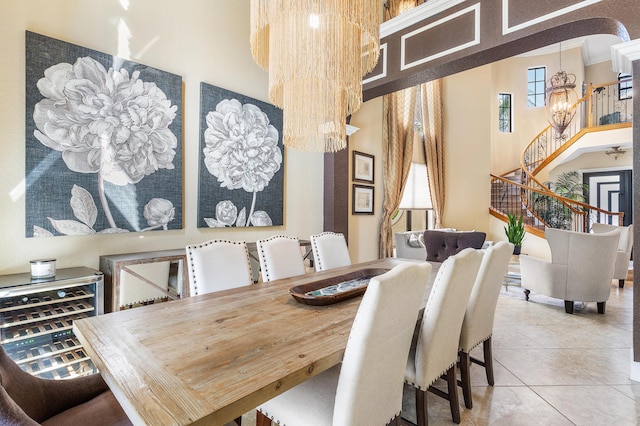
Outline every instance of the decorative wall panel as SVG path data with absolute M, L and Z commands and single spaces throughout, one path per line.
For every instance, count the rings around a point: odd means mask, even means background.
M 27 31 L 26 41 L 26 236 L 79 235 L 176 229 L 182 228 L 182 81 L 179 76 L 141 64 Z
M 200 146 L 198 205 L 198 227 L 219 228 L 223 227 L 278 226 L 284 224 L 284 149 L 282 141 L 282 111 L 272 105 L 225 89 L 202 83 L 201 91 Z

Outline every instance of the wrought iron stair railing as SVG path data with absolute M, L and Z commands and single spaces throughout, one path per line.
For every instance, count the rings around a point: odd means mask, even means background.
M 550 191 L 534 188 L 521 184 L 500 176 L 491 175 L 491 204 L 490 213 L 503 220 L 508 212 L 517 216 L 522 215 L 526 231 L 539 236 L 543 237 L 545 227 L 550 227 L 569 230 L 577 232 L 589 232 L 593 222 L 609 223 L 616 223 L 615 216 L 621 224 L 623 212 L 612 212 L 558 195 Z
M 624 80 L 598 85 L 589 85 L 584 96 L 575 104 L 574 108 L 579 108 L 580 112 L 564 132 L 559 135 L 550 125 L 540 132 L 524 150 L 521 157 L 522 184 L 491 174 L 491 214 L 506 221 L 507 213 L 522 215 L 528 231 L 543 237 L 545 227 L 568 229 L 581 232 L 589 232 L 590 224 L 594 222 L 612 223 L 613 217 L 618 217 L 618 223 L 622 223 L 623 212 L 611 212 L 555 194 L 543 183 L 537 179 L 536 175 L 585 134 L 592 131 L 607 130 L 631 126 L 631 112 L 632 105 L 630 97 L 622 96 L 628 80 Z M 513 194 L 518 195 L 517 201 Z

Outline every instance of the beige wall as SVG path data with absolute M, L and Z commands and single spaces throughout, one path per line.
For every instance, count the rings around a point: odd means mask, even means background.
M 379 231 L 383 200 L 382 157 L 382 96 L 364 103 L 360 110 L 353 115 L 350 123 L 360 129 L 349 138 L 349 177 L 348 181 L 349 189 L 349 248 L 352 262 L 360 262 L 378 259 Z M 374 155 L 374 215 L 352 215 L 352 184 L 352 151 L 357 151 Z
M 491 109 L 486 106 L 494 104 L 495 96 L 490 86 L 492 67 L 487 65 L 448 77 L 444 81 L 445 131 L 446 197 L 443 226 L 464 230 L 474 229 L 487 232 L 489 216 L 488 211 L 490 203 L 490 170 L 491 148 L 490 143 L 492 120 Z
M 29 268 L 29 259 L 56 257 L 58 268 L 72 266 L 98 267 L 99 255 L 105 254 L 175 248 L 216 238 L 251 241 L 278 233 L 307 238 L 310 234 L 322 231 L 323 154 L 310 154 L 287 150 L 285 154 L 286 180 L 286 210 L 284 227 L 242 230 L 201 230 L 196 228 L 199 127 L 199 86 L 202 81 L 267 102 L 267 74 L 253 62 L 249 49 L 249 2 L 223 0 L 176 2 L 172 0 L 98 1 L 76 0 L 22 0 L 13 2 L 3 1 L 1 5 L 0 50 L 4 65 L 0 68 L 0 126 L 2 137 L 3 154 L 0 158 L 0 233 L 3 242 L 0 248 L 0 273 L 26 272 Z M 132 60 L 183 76 L 184 87 L 184 230 L 175 231 L 93 236 L 63 236 L 41 239 L 25 238 L 24 176 L 25 150 L 25 29 L 110 54 L 128 57 Z M 128 28 L 129 36 L 125 36 L 124 28 Z
M 612 65 L 611 61 L 605 61 L 607 62 L 602 62 L 585 67 L 585 81 L 588 85 L 589 83 L 596 84 L 603 84 L 617 81 L 618 73 L 612 70 Z
M 488 232 L 488 239 L 505 239 L 498 235 L 492 235 L 489 230 L 489 217 L 488 210 L 490 199 L 489 183 L 490 163 L 490 111 L 486 106 L 493 98 L 490 85 L 491 77 L 491 66 L 485 66 L 448 77 L 444 81 L 444 114 L 446 141 L 445 158 L 445 173 L 447 184 L 447 192 L 443 222 L 443 226 L 469 230 L 474 229 Z M 352 137 L 350 148 L 367 152 L 376 152 L 376 219 L 359 216 L 352 216 L 350 222 L 350 242 L 359 241 L 359 253 L 362 260 L 377 256 L 378 227 L 381 215 L 382 192 L 381 183 L 381 162 L 382 102 L 380 98 L 367 102 L 363 108 L 354 115 L 351 123 L 361 128 L 360 122 L 376 127 L 375 133 L 365 134 L 361 130 Z M 424 212 L 414 212 L 415 218 L 412 229 L 424 229 Z M 405 231 L 406 223 L 404 216 L 394 227 L 395 232 Z
M 551 181 L 555 181 L 559 175 L 565 172 L 577 171 L 581 174 L 587 172 L 591 172 L 607 170 L 632 170 L 632 155 L 631 150 L 627 150 L 626 154 L 622 155 L 616 160 L 608 156 L 602 152 L 589 152 L 581 155 L 575 159 L 562 164 L 552 170 L 547 178 Z
M 557 72 L 560 67 L 560 56 L 556 53 L 532 56 L 520 56 L 507 59 L 492 64 L 492 77 L 491 81 L 495 98 L 491 99 L 492 122 L 491 131 L 492 144 L 491 169 L 495 174 L 503 174 L 520 166 L 520 158 L 523 151 L 528 145 L 547 125 L 547 121 L 543 107 L 531 108 L 527 106 L 527 68 L 546 66 L 547 79 Z M 581 97 L 581 85 L 584 80 L 584 68 L 581 49 L 577 48 L 562 52 L 562 68 L 568 72 L 576 75 L 576 93 Z M 497 93 L 511 93 L 513 108 L 513 133 L 498 133 Z

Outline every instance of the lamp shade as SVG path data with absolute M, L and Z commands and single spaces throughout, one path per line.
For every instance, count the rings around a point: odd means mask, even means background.
M 412 162 L 410 168 L 409 175 L 403 192 L 403 196 L 398 209 L 411 210 L 418 210 L 431 209 L 432 207 L 431 199 L 428 182 L 427 168 L 425 164 Z

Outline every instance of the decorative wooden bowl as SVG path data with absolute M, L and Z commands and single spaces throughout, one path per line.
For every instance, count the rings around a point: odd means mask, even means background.
M 389 271 L 389 269 L 379 268 L 365 269 L 348 273 L 337 277 L 327 278 L 290 288 L 289 292 L 298 302 L 309 305 L 327 305 L 336 303 L 346 299 L 358 296 L 364 293 L 371 278 Z

